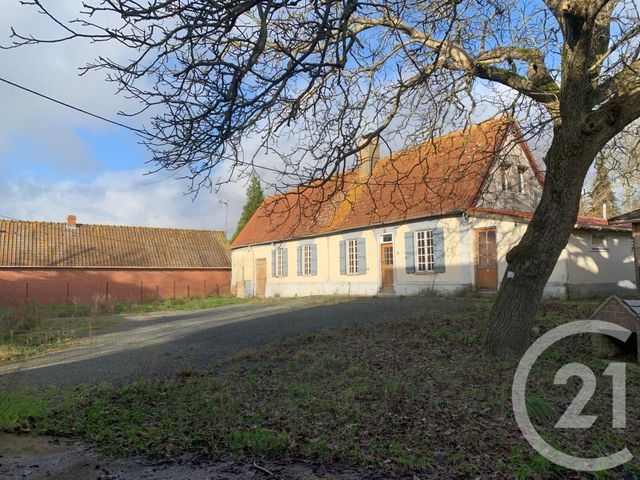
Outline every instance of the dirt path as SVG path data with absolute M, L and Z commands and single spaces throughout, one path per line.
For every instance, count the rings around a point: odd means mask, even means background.
M 206 368 L 213 362 L 244 349 L 258 346 L 283 337 L 319 331 L 326 328 L 336 328 L 382 321 L 399 321 L 423 313 L 431 308 L 441 308 L 441 300 L 427 297 L 409 297 L 403 298 L 319 299 L 285 299 L 256 304 L 226 306 L 205 311 L 176 314 L 154 314 L 142 316 L 129 316 L 123 324 L 101 331 L 93 337 L 85 339 L 78 346 L 25 361 L 0 366 L 0 389 L 53 384 L 60 386 L 106 382 L 124 384 L 143 378 L 155 378 L 168 376 L 196 368 Z M 466 301 L 445 302 L 447 309 L 466 308 Z
M 0 479 L 15 480 L 27 478 L 33 480 L 47 479 L 72 480 L 202 480 L 223 479 L 227 480 L 266 479 L 295 480 L 328 480 L 389 479 L 388 473 L 368 469 L 344 469 L 338 470 L 329 466 L 315 465 L 299 462 L 273 462 L 239 463 L 232 460 L 220 461 L 199 461 L 191 455 L 171 461 L 154 461 L 140 457 L 121 459 L 102 459 L 92 450 L 75 441 L 23 435 L 13 435 L 0 433 Z

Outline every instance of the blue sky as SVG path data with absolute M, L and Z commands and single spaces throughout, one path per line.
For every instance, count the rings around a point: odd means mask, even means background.
M 219 200 L 229 200 L 229 230 L 233 231 L 244 201 L 245 183 L 229 184 L 216 193 L 203 192 L 195 199 L 185 195 L 188 185 L 185 180 L 175 180 L 171 172 L 162 171 L 151 175 L 146 175 L 154 166 L 147 163 L 151 156 L 133 132 L 81 114 L 0 82 L 0 103 L 3 113 L 0 118 L 0 215 L 25 220 L 63 221 L 68 214 L 77 214 L 79 222 L 216 229 L 225 229 L 224 211 Z M 114 86 L 106 82 L 103 73 L 93 73 L 80 77 L 77 69 L 101 54 L 120 59 L 125 53 L 114 45 L 92 45 L 80 41 L 61 44 L 24 47 L 16 50 L 0 50 L 3 67 L 0 76 L 92 112 L 138 128 L 145 118 L 124 118 L 117 115 L 118 110 L 131 111 L 136 108 L 124 98 L 116 95 Z M 3 0 L 3 14 L 0 18 L 0 44 L 9 44 L 10 27 L 14 26 L 17 30 L 52 37 L 57 33 L 50 23 L 36 15 L 33 8 L 20 6 L 19 0 Z M 76 17 L 81 1 L 51 2 L 63 19 Z

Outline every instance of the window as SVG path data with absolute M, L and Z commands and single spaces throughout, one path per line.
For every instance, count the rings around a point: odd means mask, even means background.
M 592 250 L 607 250 L 606 234 L 602 233 L 595 233 L 595 232 L 591 234 L 592 248 Z
M 311 245 L 304 245 L 302 248 L 302 275 L 312 275 L 312 260 Z
M 510 166 L 506 165 L 501 167 L 501 183 L 502 191 L 507 191 L 511 190 L 511 188 L 509 180 L 509 170 Z
M 285 249 L 279 248 L 275 250 L 276 254 L 275 263 L 275 274 L 278 278 L 284 276 L 284 269 L 283 254 L 284 250 Z
M 388 243 L 392 242 L 392 234 L 384 234 L 382 237 L 382 243 Z
M 347 274 L 358 274 L 358 242 L 355 238 L 354 240 L 349 240 L 346 242 L 347 250 Z
M 526 189 L 526 178 L 525 174 L 526 172 L 526 168 L 524 167 L 519 167 L 518 170 L 518 189 L 519 193 L 525 193 Z
M 416 232 L 416 243 L 417 247 L 416 252 L 417 256 L 416 260 L 417 272 L 429 272 L 434 271 L 434 253 L 433 230 L 427 230 L 425 231 L 420 231 Z

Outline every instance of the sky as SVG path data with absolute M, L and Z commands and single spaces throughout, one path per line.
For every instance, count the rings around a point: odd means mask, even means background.
M 167 171 L 150 174 L 149 153 L 133 132 L 81 114 L 0 82 L 0 203 L 0 216 L 24 220 L 64 221 L 69 214 L 77 215 L 79 223 L 93 223 L 225 230 L 225 208 L 221 201 L 228 202 L 228 231 L 233 234 L 245 200 L 246 183 L 227 184 L 218 192 L 202 191 L 197 198 L 186 194 L 188 186 L 187 180 L 177 180 Z M 100 55 L 122 59 L 125 52 L 114 44 L 89 44 L 80 40 L 58 44 L 28 46 L 12 50 L 0 50 L 1 65 L 0 76 L 19 84 L 100 115 L 139 128 L 145 118 L 128 119 L 116 115 L 121 110 L 130 111 L 136 108 L 128 100 L 115 94 L 115 85 L 105 82 L 104 73 L 94 72 L 80 77 L 78 68 Z M 24 33 L 35 32 L 44 37 L 54 37 L 57 30 L 31 7 L 21 6 L 18 0 L 3 0 L 0 22 L 0 45 L 10 44 L 11 26 Z M 77 16 L 78 1 L 53 2 L 56 12 L 69 19 Z
M 203 189 L 197 197 L 187 194 L 189 183 L 166 170 L 148 174 L 155 166 L 148 163 L 151 156 L 134 132 L 82 114 L 0 82 L 0 196 L 0 217 L 25 220 L 64 221 L 69 214 L 76 215 L 79 223 L 88 223 L 227 230 L 230 235 L 234 232 L 245 200 L 246 180 L 224 185 L 215 193 Z M 0 50 L 1 77 L 102 116 L 139 128 L 149 119 L 143 117 L 129 118 L 118 116 L 119 111 L 136 111 L 136 105 L 115 92 L 116 86 L 105 80 L 105 72 L 92 71 L 80 77 L 78 68 L 101 56 L 123 61 L 129 56 L 123 47 L 111 42 L 91 44 L 82 39 L 69 42 L 26 46 L 11 50 Z M 24 34 L 33 33 L 42 38 L 56 38 L 61 32 L 49 19 L 37 14 L 33 7 L 20 5 L 20 0 L 2 0 L 2 14 L 0 18 L 0 45 L 10 45 L 11 27 Z M 82 0 L 64 0 L 47 2 L 57 18 L 76 19 Z M 247 139 L 243 147 L 248 159 L 256 149 L 260 139 Z M 278 166 L 276 158 L 257 158 L 259 165 Z M 484 110 L 479 121 L 491 117 L 490 113 Z M 215 175 L 226 176 L 221 169 Z

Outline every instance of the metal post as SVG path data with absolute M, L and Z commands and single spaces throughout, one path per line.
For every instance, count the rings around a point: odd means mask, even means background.
M 228 200 L 221 200 L 223 199 L 219 200 L 219 203 L 225 205 L 225 238 L 228 238 L 228 208 L 229 204 Z

